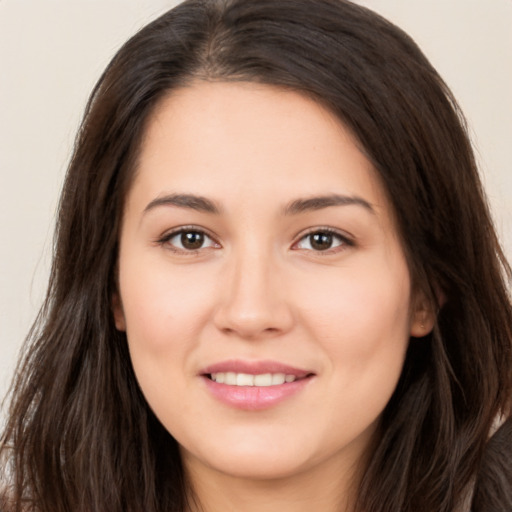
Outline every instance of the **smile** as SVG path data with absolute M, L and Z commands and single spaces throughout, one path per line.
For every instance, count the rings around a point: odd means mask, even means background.
M 208 392 L 215 400 L 232 408 L 250 411 L 269 409 L 304 392 L 307 387 L 314 379 L 316 375 L 311 371 L 300 369 L 273 361 L 248 361 L 232 360 L 215 364 L 204 369 L 200 374 Z
M 294 375 L 281 373 L 266 373 L 254 375 L 253 374 L 229 372 L 219 372 L 210 374 L 211 380 L 217 383 L 235 386 L 253 386 L 264 387 L 275 386 L 293 382 L 298 378 Z

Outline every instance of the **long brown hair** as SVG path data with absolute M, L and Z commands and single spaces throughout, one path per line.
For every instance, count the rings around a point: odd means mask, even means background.
M 147 119 L 167 92 L 195 80 L 238 80 L 271 84 L 299 91 L 328 107 L 355 135 L 380 176 L 392 203 L 415 286 L 428 296 L 438 312 L 435 330 L 425 338 L 411 341 L 400 382 L 381 419 L 380 437 L 360 485 L 357 509 L 366 512 L 454 512 L 474 491 L 473 512 L 512 510 L 510 399 L 512 395 L 512 309 L 507 287 L 512 275 L 499 246 L 484 197 L 462 115 L 450 91 L 416 45 L 404 32 L 370 11 L 343 0 L 188 0 L 139 31 L 116 55 L 91 94 L 64 186 L 59 209 L 53 267 L 46 301 L 32 329 L 12 389 L 12 401 L 0 451 L 4 473 L 4 508 L 15 511 L 60 512 L 180 512 L 186 509 L 186 482 L 176 442 L 152 414 L 134 378 L 124 333 L 115 330 L 110 304 L 116 288 L 115 276 L 119 228 L 124 198 L 137 164 L 137 155 Z M 501 414 L 506 422 L 489 442 L 489 435 Z

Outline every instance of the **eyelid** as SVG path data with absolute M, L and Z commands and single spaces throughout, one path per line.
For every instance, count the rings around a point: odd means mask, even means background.
M 312 252 L 321 256 L 336 253 L 345 250 L 356 245 L 353 237 L 345 232 L 328 226 L 314 226 L 296 235 L 295 240 L 290 248 L 293 250 L 300 250 Z M 208 230 L 202 227 L 195 225 L 185 225 L 173 228 L 157 238 L 154 242 L 176 253 L 191 255 L 214 248 L 220 248 L 221 244 L 218 242 L 217 237 Z M 185 232 L 196 232 L 202 234 L 213 242 L 216 247 L 203 247 L 196 249 L 182 249 L 168 243 L 174 237 Z M 307 237 L 316 233 L 322 233 L 331 235 L 338 238 L 341 242 L 341 244 L 332 248 L 323 250 L 305 249 L 295 247 Z
M 214 248 L 220 248 L 221 246 L 216 237 L 206 229 L 195 225 L 186 225 L 173 228 L 166 232 L 155 240 L 155 243 L 164 247 L 169 250 L 176 253 L 188 255 L 195 255 L 202 251 Z M 169 242 L 172 238 L 184 232 L 196 232 L 202 234 L 213 242 L 217 247 L 204 247 L 196 249 L 184 249 L 171 245 Z
M 323 255 L 331 255 L 345 250 L 350 247 L 355 247 L 355 242 L 354 237 L 343 231 L 327 226 L 316 226 L 308 229 L 296 235 L 295 240 L 292 245 L 292 250 L 300 250 L 312 252 L 316 255 L 322 256 Z M 320 251 L 322 250 L 306 249 L 301 249 L 296 247 L 299 243 L 307 237 L 316 233 L 322 233 L 331 235 L 340 239 L 342 243 L 338 246 Z

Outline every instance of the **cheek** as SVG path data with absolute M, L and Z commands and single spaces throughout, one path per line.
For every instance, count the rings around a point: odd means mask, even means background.
M 203 275 L 198 277 L 198 270 L 191 271 L 185 267 L 173 268 L 165 262 L 150 260 L 141 264 L 142 258 L 124 258 L 120 273 L 120 289 L 126 327 L 126 332 L 131 360 L 139 384 L 148 402 L 157 414 L 176 408 L 172 406 L 174 399 L 185 393 L 186 380 L 182 377 L 192 373 L 193 354 L 199 343 L 201 331 L 211 315 L 212 290 L 215 285 Z M 184 405 L 175 405 L 180 408 Z
M 326 356 L 326 370 L 329 377 L 329 391 L 325 393 L 328 408 L 333 412 L 326 423 L 326 436 L 331 435 L 335 438 L 338 430 L 359 431 L 362 425 L 369 425 L 376 421 L 389 401 L 395 389 L 402 370 L 409 339 L 409 281 L 400 273 L 393 278 L 382 278 L 377 281 L 371 272 L 352 274 L 341 279 L 328 296 L 319 292 L 313 301 L 314 294 L 309 294 L 308 320 L 307 324 L 319 347 Z
M 198 270 L 192 271 L 186 267 L 175 269 L 168 265 L 151 262 L 144 265 L 137 265 L 130 269 L 130 264 L 126 265 L 120 285 L 128 339 L 132 343 L 143 344 L 145 349 L 157 352 L 179 347 L 180 343 L 185 344 L 204 323 L 210 314 L 214 282 L 205 275 L 198 275 Z
M 121 273 L 120 286 L 130 356 L 136 377 L 141 389 L 152 409 L 165 425 L 172 425 L 173 417 L 170 411 L 180 410 L 184 413 L 188 406 L 179 398 L 188 393 L 186 376 L 192 374 L 191 362 L 193 353 L 197 349 L 200 338 L 199 334 L 211 315 L 212 284 L 202 276 L 190 272 L 185 268 L 171 271 L 169 265 L 152 261 L 142 265 L 139 260 L 130 261 L 126 259 Z
M 328 355 L 332 367 L 341 366 L 345 375 L 359 376 L 369 371 L 379 376 L 383 367 L 396 374 L 400 373 L 409 338 L 410 318 L 409 320 L 410 283 L 407 267 L 400 261 L 396 265 L 374 266 L 368 264 L 348 269 L 336 269 L 336 273 L 321 279 L 310 280 L 306 290 L 294 290 L 302 305 L 302 315 L 310 332 Z

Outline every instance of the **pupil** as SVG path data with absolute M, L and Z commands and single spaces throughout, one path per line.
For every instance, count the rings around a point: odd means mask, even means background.
M 187 249 L 200 249 L 204 242 L 204 234 L 197 232 L 186 232 L 181 234 L 181 242 L 183 247 Z
M 311 236 L 310 241 L 312 248 L 320 251 L 329 249 L 332 245 L 333 239 L 332 235 L 327 233 L 316 233 Z

